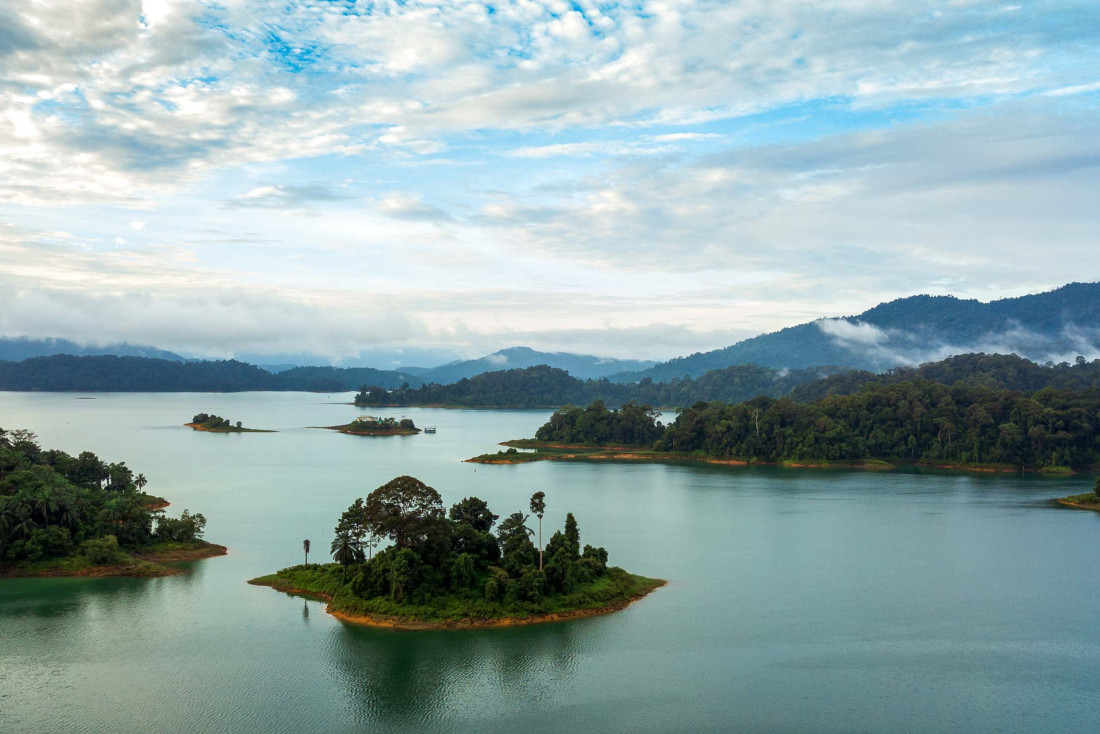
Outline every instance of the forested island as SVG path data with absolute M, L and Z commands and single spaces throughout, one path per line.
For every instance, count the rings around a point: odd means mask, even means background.
M 163 509 L 165 502 L 142 492 L 147 482 L 143 474 L 135 474 L 123 463 L 106 463 L 88 450 L 74 457 L 62 451 L 42 449 L 31 431 L 0 429 L 0 577 L 21 576 L 164 576 L 181 572 L 162 563 L 173 561 L 194 560 L 225 554 L 226 548 L 203 541 L 205 516 L 184 510 L 178 519 L 165 516 Z
M 721 463 L 884 468 L 900 464 L 967 470 L 1062 473 L 1093 469 L 1100 461 L 1100 390 L 1041 389 L 1030 393 L 956 382 L 953 386 L 921 379 L 889 383 L 869 382 L 852 395 L 832 395 L 803 404 L 788 398 L 759 397 L 742 403 L 701 402 L 679 412 L 673 423 L 663 427 L 648 406 L 628 405 L 613 411 L 598 400 L 584 409 L 569 406 L 558 411 L 537 431 L 534 441 L 507 442 L 509 446 L 536 449 L 532 454 L 500 452 L 470 459 L 484 463 L 513 463 L 543 459 L 697 460 Z
M 223 433 L 232 433 L 255 432 L 266 433 L 275 432 L 270 430 L 245 428 L 240 421 L 233 423 L 228 419 L 204 413 L 194 415 L 191 422 L 184 424 L 194 430 L 201 431 Z
M 304 542 L 306 562 L 248 582 L 329 601 L 328 612 L 351 622 L 410 629 L 481 627 L 553 621 L 606 613 L 620 609 L 665 583 L 609 566 L 606 549 L 581 544 L 579 526 L 571 513 L 567 514 L 564 529 L 554 532 L 545 546 L 541 548 L 545 493 L 537 492 L 530 500 L 530 512 L 538 518 L 539 548 L 532 541 L 533 531 L 527 525 L 530 516 L 518 511 L 505 518 L 492 533 L 498 518 L 479 497 L 467 497 L 445 512 L 440 493 L 411 476 L 400 476 L 354 502 L 339 518 L 330 548 L 334 564 L 308 564 L 309 541 Z M 373 549 L 386 540 L 393 544 L 374 554 Z
M 399 420 L 391 417 L 360 416 L 350 423 L 342 425 L 325 427 L 330 430 L 352 435 L 377 436 L 412 435 L 420 433 L 421 429 L 417 428 L 411 419 L 403 418 Z

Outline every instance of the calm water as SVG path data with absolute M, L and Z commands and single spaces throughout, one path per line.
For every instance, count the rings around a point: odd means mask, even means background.
M 531 435 L 547 412 L 388 410 L 438 428 L 436 436 L 364 438 L 302 428 L 343 422 L 358 414 L 344 394 L 120 394 L 79 401 L 74 394 L 0 394 L 0 426 L 37 431 L 43 445 L 124 461 L 150 479 L 148 490 L 208 517 L 207 537 L 230 547 L 230 556 L 191 564 L 189 574 L 160 580 L 0 580 L 0 732 L 602 731 L 973 731 L 1100 732 L 1100 586 L 1094 571 L 1100 548 L 1100 514 L 1056 508 L 1046 498 L 1084 491 L 1092 481 L 557 463 L 477 467 L 459 462 L 505 439 Z M 474 493 L 502 515 L 525 508 L 534 490 L 547 491 L 547 528 L 560 527 L 567 509 L 577 514 L 583 541 L 605 545 L 616 564 L 672 583 L 624 612 L 602 618 L 524 628 L 457 632 L 394 632 L 347 626 L 326 615 L 322 605 L 244 584 L 247 579 L 301 561 L 301 539 L 312 539 L 317 560 L 327 548 L 335 518 L 354 499 L 399 474 L 413 474 L 440 490 L 447 505 Z M 214 435 L 193 432 L 180 425 L 198 411 L 213 412 L 277 434 Z

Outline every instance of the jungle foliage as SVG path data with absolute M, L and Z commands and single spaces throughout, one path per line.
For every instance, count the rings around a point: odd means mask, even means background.
M 34 434 L 26 430 L 0 430 L 0 566 L 82 556 L 93 564 L 119 561 L 119 551 L 135 551 L 165 541 L 193 542 L 201 540 L 206 522 L 204 516 L 184 511 L 179 519 L 166 518 L 163 511 L 150 509 L 149 497 L 142 492 L 147 480 L 140 474 L 135 475 L 125 463 L 107 463 L 88 450 L 74 457 L 62 451 L 41 449 Z
M 581 544 L 580 530 L 572 513 L 567 513 L 564 528 L 554 533 L 544 549 L 542 570 L 526 514 L 515 512 L 500 521 L 481 498 L 467 497 L 445 512 L 440 493 L 412 476 L 400 476 L 357 500 L 339 517 L 330 551 L 337 565 L 312 565 L 293 567 L 259 581 L 278 579 L 291 586 L 331 595 L 343 611 L 414 616 L 418 618 L 489 617 L 535 614 L 606 604 L 638 591 L 648 581 L 609 566 L 606 549 Z M 535 494 L 531 505 L 544 512 L 544 495 Z M 374 548 L 386 541 L 390 545 L 375 554 Z

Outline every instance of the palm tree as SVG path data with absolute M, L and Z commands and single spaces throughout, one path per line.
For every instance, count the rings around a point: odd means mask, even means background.
M 545 509 L 545 493 L 542 491 L 538 491 L 531 497 L 530 506 L 531 512 L 537 516 L 539 520 L 539 571 L 543 570 L 543 548 L 541 530 L 541 525 Z
M 330 549 L 334 560 L 343 566 L 343 579 L 346 583 L 346 574 L 348 565 L 358 560 L 362 560 L 363 555 L 362 550 L 356 543 L 351 533 L 345 530 L 338 533 L 332 543 Z
M 24 538 L 28 538 L 38 526 L 33 519 L 31 508 L 25 505 L 20 505 L 15 514 L 15 522 L 13 526 L 13 536 L 20 536 Z
M 139 491 L 143 489 L 147 484 L 147 480 L 143 474 L 139 473 L 133 480 L 135 485 Z
M 310 540 L 308 539 L 303 540 L 303 545 L 305 556 L 305 565 L 308 565 L 308 556 L 310 549 Z
M 44 521 L 44 528 L 49 529 L 49 513 L 57 511 L 58 507 L 57 501 L 52 491 L 47 488 L 33 500 L 35 509 L 41 513 Z

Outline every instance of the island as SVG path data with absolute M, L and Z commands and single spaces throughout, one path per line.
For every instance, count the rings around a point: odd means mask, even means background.
M 1030 394 L 957 383 L 949 386 L 927 381 L 866 385 L 853 395 L 830 395 L 808 403 L 763 397 L 740 403 L 700 402 L 678 411 L 674 420 L 665 426 L 651 407 L 629 403 L 611 410 L 598 399 L 585 408 L 567 406 L 553 413 L 532 438 L 506 441 L 507 450 L 476 456 L 466 461 L 489 464 L 512 464 L 546 460 L 595 461 L 696 462 L 721 465 L 888 470 L 903 466 L 939 471 L 964 472 L 1037 473 L 1063 477 L 1100 468 L 1100 390 L 1058 390 L 1047 388 Z
M 43 449 L 29 430 L 0 430 L 0 577 L 53 576 L 165 576 L 180 573 L 184 570 L 164 563 L 195 560 L 226 554 L 226 548 L 203 540 L 206 517 L 184 510 L 178 518 L 167 517 L 163 510 L 168 501 L 143 492 L 147 481 L 143 474 L 135 474 L 123 463 L 107 463 L 88 450 L 74 457 L 62 451 Z
M 1094 492 L 1068 496 L 1055 500 L 1060 504 L 1070 507 L 1100 512 L 1100 478 L 1094 479 Z
M 344 434 L 366 436 L 380 436 L 413 435 L 421 433 L 421 429 L 417 428 L 411 419 L 403 418 L 399 420 L 389 417 L 360 416 L 350 423 L 342 425 L 322 427 L 330 430 L 334 430 Z
M 240 421 L 233 423 L 228 419 L 205 413 L 199 413 L 194 416 L 190 422 L 183 424 L 195 430 L 199 431 L 219 433 L 241 433 L 252 432 L 265 433 L 276 432 L 271 430 L 245 428 Z
M 399 476 L 356 501 L 339 518 L 330 550 L 335 563 L 308 564 L 309 541 L 304 542 L 306 562 L 248 582 L 327 601 L 327 612 L 348 622 L 402 629 L 467 628 L 542 623 L 617 612 L 666 582 L 633 574 L 609 565 L 606 549 L 580 543 L 579 525 L 571 512 L 566 514 L 563 530 L 555 531 L 546 544 L 542 546 L 542 519 L 546 510 L 545 493 L 537 492 L 530 499 L 531 516 L 515 511 L 492 530 L 499 517 L 478 497 L 468 497 L 453 505 L 445 515 L 440 493 L 412 476 Z M 532 514 L 538 519 L 538 546 L 532 541 L 535 532 L 527 526 Z M 374 548 L 387 540 L 391 544 L 375 554 Z

